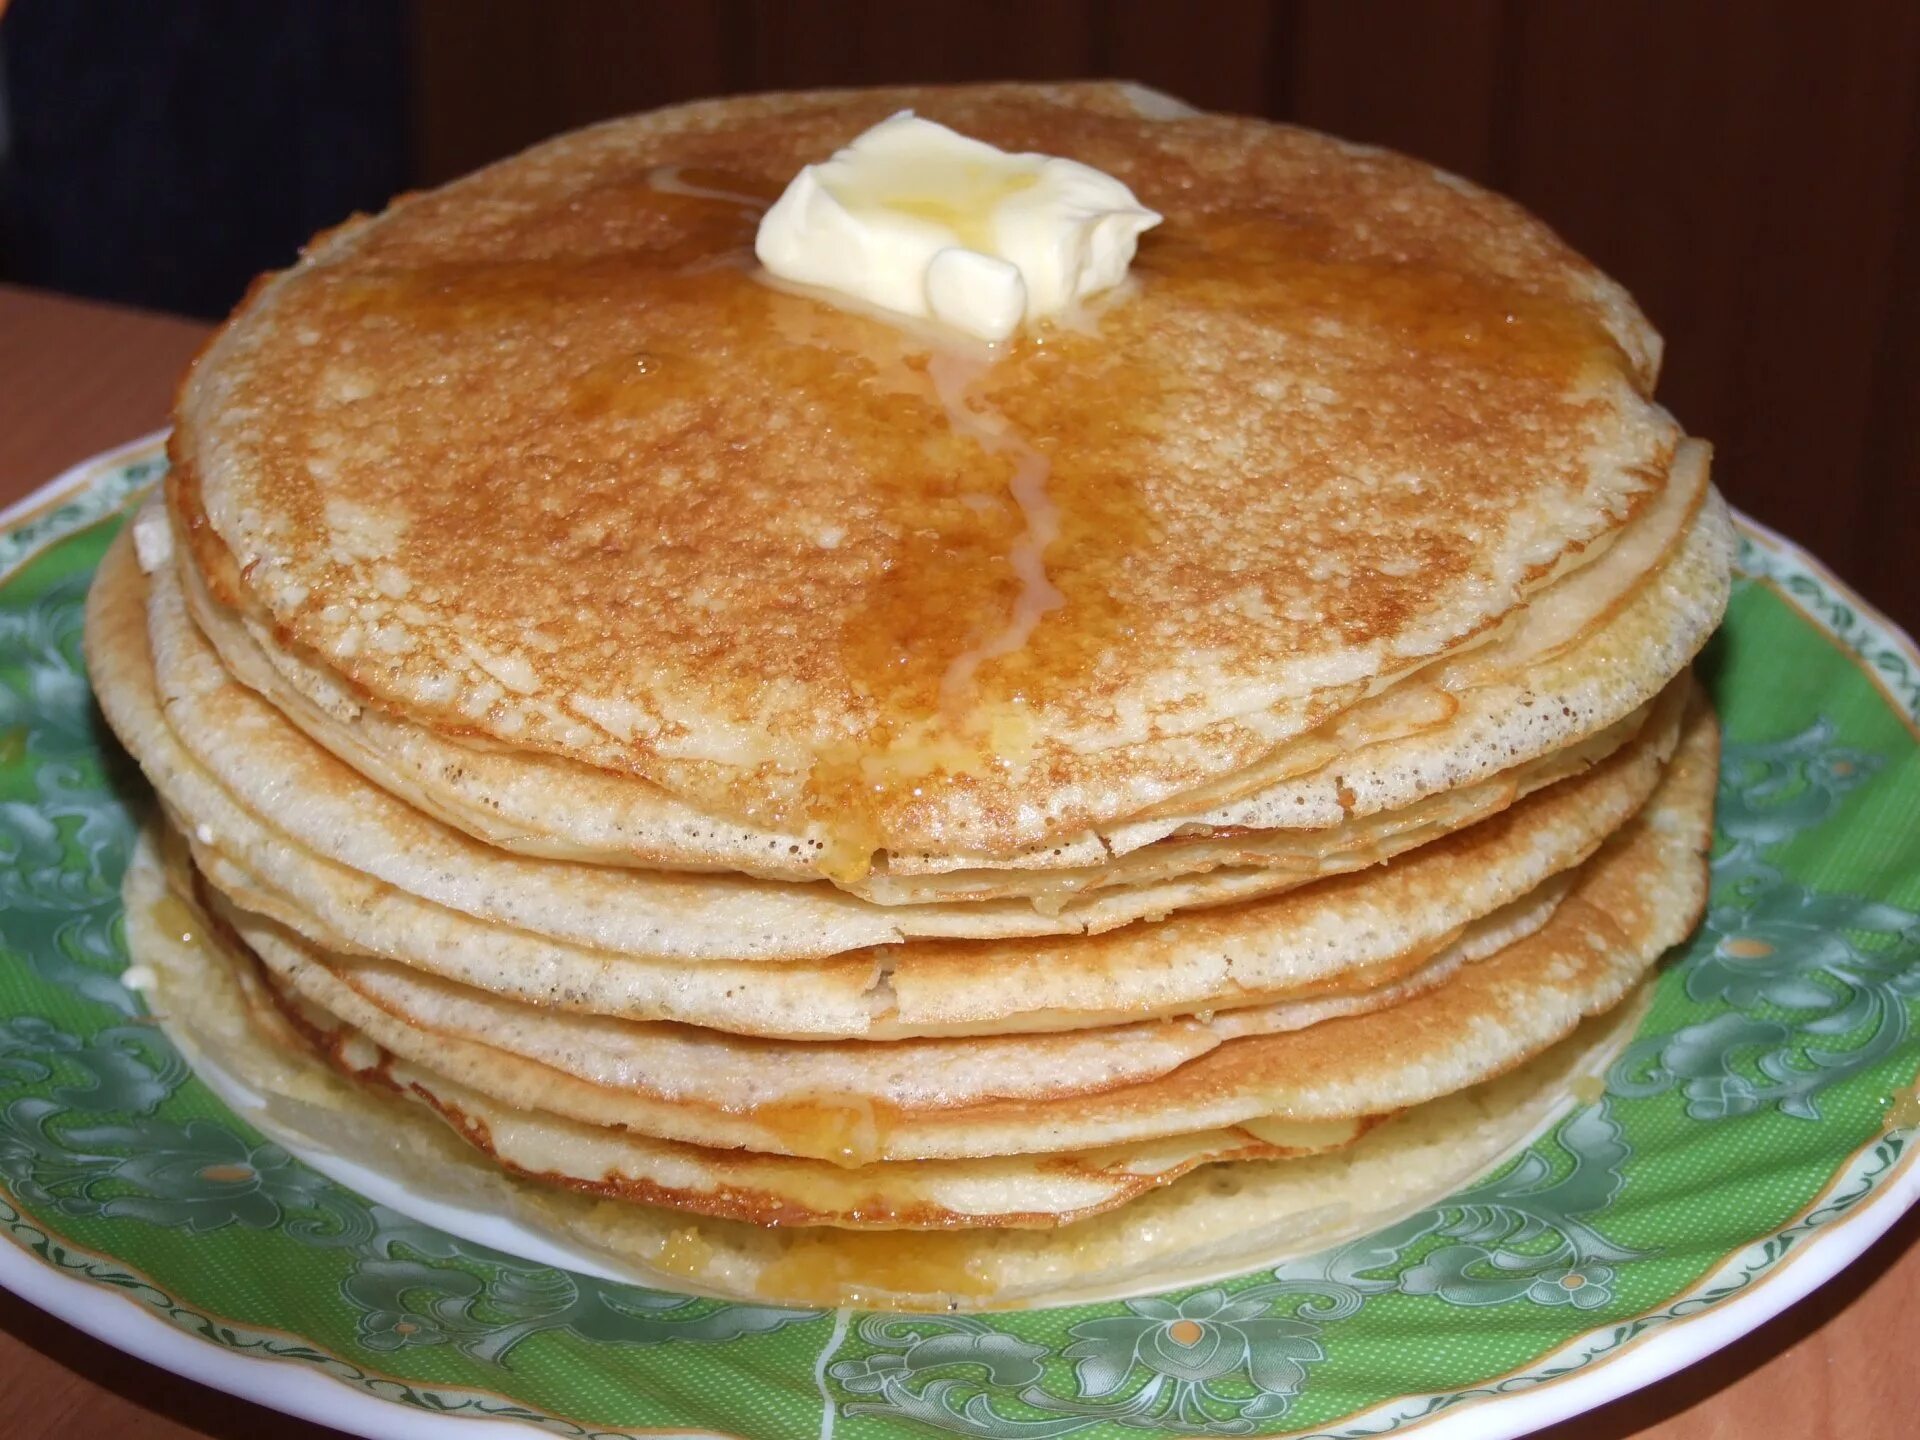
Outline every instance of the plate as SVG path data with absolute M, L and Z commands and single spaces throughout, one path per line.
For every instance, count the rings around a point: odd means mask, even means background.
M 0 1231 L 0 1282 L 109 1343 L 214 1386 L 372 1437 L 526 1432 L 574 1438 L 666 1433 L 833 1440 L 1190 1434 L 1515 1436 L 1648 1383 L 1742 1335 L 1830 1276 L 1888 1228 L 1915 1197 L 1920 919 L 1920 659 L 1912 643 L 1791 544 L 1744 520 L 1729 621 L 1699 663 L 1726 726 L 1711 906 L 1701 932 L 1667 959 L 1640 1031 L 1594 1093 L 1584 1093 L 1513 1161 L 1445 1203 L 1357 1242 L 1219 1284 L 1103 1304 L 984 1317 L 791 1310 L 671 1296 L 484 1247 L 329 1178 L 253 1131 L 191 1072 L 117 977 L 125 964 L 118 888 L 146 791 L 97 718 L 80 659 L 83 596 L 93 568 L 132 499 L 165 470 L 157 439 L 91 461 L 0 518 Z

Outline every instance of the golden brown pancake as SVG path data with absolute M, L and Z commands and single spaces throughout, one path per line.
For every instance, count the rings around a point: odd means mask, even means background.
M 1646 798 L 1673 744 L 1686 684 L 1672 684 L 1641 731 L 1591 769 L 1518 804 L 1519 811 L 1443 837 L 1401 834 L 1405 863 L 1301 888 L 1313 873 L 1247 872 L 1290 893 L 1074 940 L 895 944 L 804 965 L 792 957 L 899 938 L 902 910 L 874 911 L 826 886 L 755 885 L 736 877 L 665 876 L 511 858 L 450 834 L 332 761 L 236 686 L 167 616 L 165 583 L 150 598 L 125 537 L 110 549 L 89 602 L 88 650 L 104 712 L 158 787 L 211 882 L 238 905 L 341 953 L 376 955 L 523 999 L 591 1014 L 682 1020 L 729 1030 L 820 1038 L 1055 1029 L 1287 999 L 1346 983 L 1347 975 L 1422 959 L 1587 855 Z M 179 737 L 210 705 L 237 717 L 190 747 Z M 1199 899 L 1233 897 L 1239 872 L 1221 871 L 1189 886 Z M 1027 929 L 1077 929 L 1074 907 L 1047 918 L 1027 909 Z M 978 905 L 951 907 L 955 928 L 992 927 Z
M 1305 1154 L 1353 1143 L 1382 1111 L 1424 1102 L 1495 1075 L 1560 1039 L 1586 1015 L 1610 1008 L 1658 954 L 1694 924 L 1703 902 L 1718 731 L 1709 712 L 1696 708 L 1680 753 L 1651 805 L 1588 864 L 1542 924 L 1428 982 L 1389 989 L 1381 1007 L 1334 1005 L 1270 1034 L 1228 1040 L 1156 1078 L 1137 1081 L 1096 1058 L 1109 1045 L 1118 1061 L 1153 1039 L 1130 1032 L 1081 1032 L 1065 1054 L 1046 1036 L 1002 1046 L 1000 1099 L 943 1092 L 938 1077 L 969 1063 L 926 1044 L 788 1047 L 660 1035 L 651 1049 L 598 1026 L 557 1027 L 498 1013 L 463 1022 L 459 998 L 351 980 L 272 932 L 210 923 L 191 889 L 170 902 L 192 930 L 246 964 L 247 944 L 265 963 L 264 984 L 303 1035 L 345 1070 L 416 1096 L 513 1167 L 609 1195 L 718 1214 L 872 1228 L 1059 1222 L 1103 1211 L 1202 1163 Z M 1017 1097 L 1023 1043 L 1035 1051 L 1031 1064 L 1069 1083 Z M 1094 1059 L 1091 1087 L 1073 1094 L 1070 1075 Z M 838 1106 L 789 1095 L 838 1088 Z M 879 1086 L 887 1095 L 847 1093 L 857 1083 Z M 158 903 L 143 891 L 135 905 L 145 915 Z M 932 1150 L 933 1166 L 899 1165 Z M 748 1154 L 711 1153 L 715 1142 Z
M 1677 429 L 1649 399 L 1658 344 L 1625 295 L 1518 208 L 1415 162 L 1263 122 L 1214 116 L 1145 120 L 1115 86 L 814 93 L 711 102 L 593 127 L 322 237 L 293 269 L 262 284 L 203 356 L 183 390 L 172 449 L 174 514 L 215 592 L 367 700 L 439 731 L 641 775 L 710 814 L 823 834 L 829 869 L 882 849 L 1005 854 L 1158 804 L 1232 773 L 1385 681 L 1467 643 L 1605 541 L 1664 486 Z M 1064 154 L 1110 171 L 1166 216 L 1092 334 L 1061 326 L 1021 342 L 956 402 L 994 410 L 1046 455 L 1061 531 L 1046 560 L 1065 601 L 1017 652 L 980 665 L 959 701 L 941 691 L 954 665 L 1002 627 L 1016 594 L 1007 558 L 1019 522 L 1003 496 L 1009 462 L 956 433 L 938 384 L 953 360 L 892 325 L 765 285 L 736 260 L 752 233 L 752 210 L 655 184 L 665 165 L 763 195 L 877 119 L 906 106 L 1002 146 Z
M 1724 603 L 1730 537 L 1721 503 L 1708 487 L 1705 446 L 1691 440 L 1681 447 L 1667 491 L 1630 523 L 1600 559 L 1538 594 L 1501 634 L 1450 661 L 1434 665 L 1272 751 L 1258 765 L 1154 812 L 1006 857 L 891 852 L 862 878 L 836 877 L 851 891 L 884 904 L 975 897 L 983 885 L 1018 894 L 1024 871 L 1095 871 L 1110 885 L 1113 859 L 1176 837 L 1279 828 L 1325 829 L 1479 780 L 1617 723 L 1647 700 L 1709 633 Z M 702 814 L 643 780 L 556 757 L 472 747 L 364 705 L 275 643 L 270 635 L 216 602 L 185 554 L 153 578 L 163 588 L 178 583 L 187 609 L 227 669 L 317 742 L 383 788 L 491 845 L 524 854 L 647 867 L 735 870 L 769 878 L 811 878 L 819 872 L 819 851 L 803 835 L 757 830 Z M 1053 875 L 1025 883 L 1032 894 L 1065 893 Z
M 443 985 L 407 986 L 404 975 L 348 977 L 267 926 L 246 934 L 277 980 L 416 1066 L 427 1066 L 507 1105 L 690 1143 L 858 1163 L 1076 1151 L 1224 1128 L 1268 1117 L 1311 1122 L 1347 1119 L 1417 1103 L 1478 1081 L 1560 1038 L 1585 1016 L 1615 1004 L 1663 951 L 1693 929 L 1704 907 L 1718 738 L 1711 712 L 1699 708 L 1656 796 L 1580 869 L 1541 927 L 1467 963 L 1379 985 L 1380 994 L 1236 1011 L 1206 1022 L 1174 1023 L 1163 1038 L 1133 1027 L 987 1040 L 790 1045 L 695 1031 L 646 1034 L 630 1026 L 548 1022 Z

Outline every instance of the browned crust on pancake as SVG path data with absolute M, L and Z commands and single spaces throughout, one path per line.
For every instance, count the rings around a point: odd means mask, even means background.
M 459 1137 L 508 1173 L 559 1188 L 623 1203 L 638 1204 L 769 1227 L 798 1226 L 872 1230 L 1050 1229 L 1107 1212 L 1209 1164 L 1295 1158 L 1345 1147 L 1393 1117 L 1390 1112 L 1358 1118 L 1352 1135 L 1340 1145 L 1323 1147 L 1279 1146 L 1243 1131 L 1244 1143 L 1147 1174 L 1126 1177 L 1074 1155 L 1046 1156 L 1037 1163 L 1058 1173 L 1099 1175 L 1114 1187 L 1104 1202 L 1063 1212 L 1012 1211 L 990 1215 L 956 1212 L 933 1204 L 899 1205 L 885 1199 L 887 1161 L 873 1167 L 874 1192 L 867 1202 L 841 1210 L 812 1209 L 766 1190 L 719 1181 L 706 1188 L 667 1187 L 636 1177 L 611 1174 L 598 1181 L 520 1166 L 500 1155 L 488 1123 L 416 1082 L 394 1076 L 394 1055 L 362 1040 L 371 1060 L 356 1059 L 353 1040 L 345 1029 L 324 1030 L 288 998 L 278 981 L 233 929 L 205 903 L 204 881 L 195 873 L 192 900 L 229 964 L 246 967 L 253 987 L 270 1000 L 276 1014 L 310 1050 L 344 1078 L 405 1098 L 435 1113 Z M 703 1153 L 703 1163 L 722 1171 L 729 1165 L 729 1152 L 655 1140 L 668 1148 Z M 760 1163 L 780 1163 L 780 1157 L 756 1157 Z
M 1632 820 L 1588 864 L 1545 928 L 1464 969 L 1431 991 L 1370 1014 L 1327 1020 L 1287 1034 L 1234 1038 L 1152 1080 L 1051 1100 L 982 1100 L 947 1109 L 904 1111 L 880 1102 L 850 1108 L 833 1096 L 725 1112 L 752 1124 L 754 1150 L 897 1160 L 1081 1149 L 1225 1127 L 1264 1115 L 1305 1122 L 1343 1118 L 1387 1105 L 1406 1105 L 1491 1078 L 1569 1033 L 1583 1016 L 1611 1007 L 1665 948 L 1693 929 L 1705 899 L 1716 732 L 1710 711 L 1697 708 L 1667 777 L 1672 799 Z M 542 1108 L 607 1124 L 619 1118 L 600 1086 L 532 1063 L 551 1093 Z M 1375 1096 L 1382 1053 L 1405 1057 L 1405 1086 Z M 656 1114 L 644 1127 L 679 1125 L 680 1101 L 669 1111 L 636 1096 L 629 1114 Z M 722 1112 L 695 1099 L 688 1109 Z
M 446 733 L 553 751 L 644 776 L 720 815 L 850 825 L 855 846 L 1004 853 L 1179 793 L 1258 759 L 1275 737 L 1229 712 L 1260 709 L 1289 664 L 1333 637 L 1382 675 L 1434 596 L 1477 575 L 1510 599 L 1625 521 L 1664 480 L 1673 428 L 1645 405 L 1655 344 L 1625 297 L 1515 207 L 1401 159 L 1249 120 L 1136 121 L 1117 90 L 995 87 L 761 98 L 587 131 L 318 241 L 308 262 L 256 292 L 182 392 L 173 493 L 187 544 L 219 593 L 364 694 Z M 788 305 L 744 280 L 701 281 L 669 328 L 730 356 L 724 387 L 701 381 L 676 400 L 662 451 L 647 416 L 618 453 L 654 457 L 611 489 L 598 478 L 614 419 L 553 409 L 556 395 L 642 334 L 619 328 L 669 291 L 656 277 L 635 289 L 619 255 L 706 253 L 740 227 L 695 208 L 649 218 L 635 178 L 659 158 L 748 169 L 770 184 L 870 119 L 906 103 L 1013 146 L 1049 144 L 1120 172 L 1170 217 L 1142 251 L 1140 296 L 1112 310 L 1108 347 L 1063 334 L 1017 364 L 995 400 L 1035 433 L 1057 438 L 1054 483 L 1068 528 L 1053 560 L 1070 603 L 1023 653 L 983 672 L 982 705 L 1016 705 L 1031 722 L 1029 759 L 1013 773 L 913 759 L 941 665 L 1006 608 L 1005 517 L 971 520 L 952 506 L 956 487 L 995 477 L 963 454 L 899 475 L 896 448 L 946 444 L 938 416 L 895 393 L 877 421 L 858 377 L 833 378 L 886 338 L 840 311 L 805 312 L 823 342 L 782 349 L 738 317 Z M 345 650 L 330 603 L 376 604 L 360 562 L 314 561 L 322 494 L 298 467 L 335 457 L 325 436 L 421 373 L 431 356 L 477 397 L 452 409 L 409 389 L 440 431 L 402 434 L 377 462 L 411 476 L 405 584 L 449 598 L 412 625 L 418 661 Z M 1346 327 L 1339 363 L 1364 363 L 1380 427 L 1336 406 L 1307 444 L 1300 400 L 1263 401 L 1251 334 L 1221 317 L 1261 315 L 1304 354 L 1321 341 L 1301 316 Z M 1590 367 L 1613 377 L 1625 415 L 1609 488 L 1574 504 L 1557 542 L 1489 577 L 1469 534 L 1521 523 L 1533 495 L 1579 495 L 1606 405 L 1567 382 Z M 501 697 L 480 714 L 424 699 L 420 684 L 445 674 L 453 615 L 492 653 L 534 667 L 538 705 Z M 292 523 L 271 559 L 300 569 L 301 598 L 255 564 L 226 446 L 236 384 L 280 439 L 244 455 L 249 487 Z M 536 335 L 569 341 L 568 358 L 462 370 L 464 349 L 434 331 L 453 317 L 510 338 L 537 311 Z M 1100 414 L 1173 392 L 1143 355 L 1189 359 L 1188 319 L 1201 355 L 1232 361 L 1165 414 L 1111 425 Z M 769 758 L 712 759 L 698 718 L 673 719 L 620 671 L 635 653 L 670 701 L 770 741 Z M 1217 434 L 1245 445 L 1290 424 L 1287 493 L 1196 450 Z M 1448 522 L 1432 526 L 1378 477 L 1396 465 L 1431 470 Z M 665 481 L 635 498 L 634 481 L 678 466 L 724 487 L 695 509 Z M 334 372 L 361 366 L 375 389 L 349 405 L 315 409 Z M 613 655 L 569 617 L 582 596 L 621 622 Z M 877 801 L 850 779 L 871 756 L 906 755 Z M 799 530 L 831 513 L 849 520 L 848 543 L 814 554 Z M 1285 723 L 1312 724 L 1360 693 L 1340 680 Z M 1416 647 L 1454 644 L 1498 620 L 1493 602 Z M 1360 483 L 1364 535 L 1315 494 Z M 1228 514 L 1242 525 L 1235 564 L 1216 568 L 1208 542 Z M 494 474 L 511 436 L 540 436 L 540 463 Z M 798 386 L 830 421 L 831 442 L 780 398 Z M 1311 555 L 1335 553 L 1349 566 L 1337 585 L 1303 578 Z M 1294 277 L 1274 315 L 1250 275 Z M 1311 624 L 1282 612 L 1301 594 L 1332 602 Z M 582 723 L 579 701 L 652 718 Z M 1139 701 L 1158 739 L 1139 739 L 1118 707 Z M 558 649 L 522 651 L 525 630 L 545 622 Z M 330 490 L 386 505 L 393 494 L 329 482 Z M 1524 338 L 1476 337 L 1483 312 Z M 210 458 L 226 497 L 207 509 Z M 660 537 L 641 559 L 628 536 Z M 468 575 L 503 577 L 483 595 Z

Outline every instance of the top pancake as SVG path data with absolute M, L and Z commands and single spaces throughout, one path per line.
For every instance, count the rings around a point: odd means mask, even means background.
M 1658 343 L 1623 293 L 1512 204 L 1408 160 L 1249 119 L 1141 117 L 1120 87 L 992 87 L 750 97 L 663 111 L 570 135 L 319 240 L 300 265 L 263 283 L 202 357 L 181 393 L 174 443 L 174 515 L 212 592 L 372 703 L 442 734 L 566 757 L 648 779 L 710 814 L 825 835 L 828 848 L 1005 855 L 1213 783 L 1397 676 L 1480 636 L 1548 579 L 1589 556 L 1665 485 L 1677 431 L 1649 398 Z M 1167 221 L 1143 239 L 1132 283 L 1087 326 L 1049 327 L 984 369 L 922 336 L 760 283 L 744 262 L 756 218 L 750 207 L 659 187 L 657 166 L 711 188 L 772 196 L 801 167 L 904 106 L 1001 146 L 1073 156 L 1118 176 Z M 941 682 L 1006 624 L 1019 590 L 1007 557 L 1022 522 L 1005 494 L 1013 460 L 958 434 L 936 385 L 1044 453 L 1061 530 L 1044 558 L 1064 601 L 1016 652 L 981 663 L 957 699 Z

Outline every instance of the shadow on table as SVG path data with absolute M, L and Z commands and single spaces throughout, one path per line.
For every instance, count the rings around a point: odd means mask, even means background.
M 0 1383 L 0 1435 L 122 1436 L 129 1440 L 182 1440 L 193 1435 L 217 1440 L 347 1440 L 339 1431 L 284 1416 L 239 1398 L 220 1393 L 121 1352 L 44 1313 L 5 1290 L 0 1290 L 0 1331 L 75 1377 L 58 1376 L 50 1366 L 37 1367 L 31 1376 L 22 1369 L 23 1356 L 7 1356 L 0 1345 L 0 1365 L 6 1372 Z M 99 1386 L 162 1422 L 144 1424 L 97 1399 L 88 1404 L 87 1385 Z

